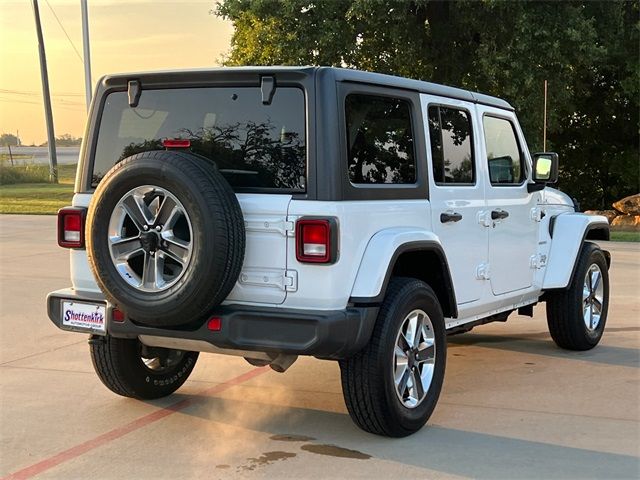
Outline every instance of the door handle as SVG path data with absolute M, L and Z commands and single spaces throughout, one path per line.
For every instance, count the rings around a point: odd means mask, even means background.
M 507 218 L 510 214 L 506 211 L 502 210 L 493 210 L 491 213 L 491 219 L 494 220 L 499 220 Z
M 461 220 L 462 219 L 462 215 L 454 212 L 455 213 L 441 213 L 440 218 L 441 223 L 457 222 Z

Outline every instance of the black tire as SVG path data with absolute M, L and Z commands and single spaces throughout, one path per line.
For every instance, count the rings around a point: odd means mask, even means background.
M 245 243 L 244 218 L 234 192 L 213 164 L 195 155 L 173 151 L 153 151 L 133 155 L 116 164 L 101 181 L 92 198 L 87 217 L 87 246 L 89 263 L 100 288 L 111 302 L 127 313 L 130 318 L 146 325 L 163 327 L 178 326 L 197 321 L 202 318 L 215 306 L 224 300 L 234 286 L 240 272 L 244 257 Z M 129 284 L 117 270 L 109 250 L 109 224 L 112 213 L 122 198 L 134 188 L 149 185 L 166 190 L 180 202 L 190 217 L 192 249 L 190 259 L 176 283 L 162 291 L 142 291 Z
M 390 437 L 402 437 L 412 434 L 424 426 L 435 408 L 443 384 L 446 360 L 446 336 L 442 310 L 435 293 L 425 282 L 410 278 L 393 278 L 388 287 L 385 299 L 380 309 L 370 341 L 364 349 L 350 359 L 340 361 L 342 385 L 346 405 L 353 422 L 367 432 Z M 397 336 L 407 316 L 415 309 L 421 309 L 426 313 L 431 321 L 435 345 L 435 360 L 432 380 L 423 400 L 412 408 L 407 408 L 399 398 L 394 381 L 394 350 Z
M 576 266 L 573 278 L 568 288 L 561 290 L 547 291 L 546 310 L 548 327 L 552 338 L 559 347 L 570 350 L 584 351 L 594 348 L 599 342 L 603 334 L 607 318 L 609 298 L 609 282 L 607 261 L 601 249 L 595 244 L 588 242 L 583 245 L 576 262 Z M 584 305 L 583 291 L 587 277 L 587 273 L 593 266 L 597 267 L 601 275 L 603 301 L 599 321 L 594 329 L 587 327 L 583 309 Z
M 152 399 L 164 397 L 171 394 L 184 384 L 194 367 L 198 357 L 198 352 L 186 352 L 161 348 L 153 348 L 145 347 L 136 339 L 125 339 L 106 336 L 92 336 L 89 342 L 92 362 L 97 375 L 105 386 L 115 393 L 122 396 L 140 399 Z M 144 363 L 143 355 L 156 363 L 153 368 Z

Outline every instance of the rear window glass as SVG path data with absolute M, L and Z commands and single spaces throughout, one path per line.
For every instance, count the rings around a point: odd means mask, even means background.
M 260 89 L 251 87 L 216 87 L 181 89 L 143 90 L 137 108 L 129 107 L 127 92 L 114 92 L 107 96 L 102 116 L 92 172 L 92 186 L 96 186 L 102 178 L 116 163 L 133 154 L 153 150 L 164 150 L 163 141 L 167 139 L 190 139 L 190 151 L 213 161 L 235 190 L 273 189 L 302 192 L 306 189 L 306 146 L 304 93 L 300 88 L 282 87 L 277 89 L 270 105 L 263 105 Z

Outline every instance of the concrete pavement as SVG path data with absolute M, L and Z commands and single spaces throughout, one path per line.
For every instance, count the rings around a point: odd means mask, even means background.
M 191 379 L 175 395 L 158 401 L 144 402 L 121 398 L 108 391 L 93 373 L 85 336 L 58 331 L 45 316 L 45 293 L 69 285 L 68 253 L 55 245 L 55 216 L 0 216 L 0 477 L 20 471 L 20 478 L 353 478 L 632 478 L 640 477 L 640 296 L 640 244 L 610 243 L 605 245 L 612 253 L 612 301 L 603 343 L 590 352 L 565 352 L 555 347 L 547 332 L 543 305 L 536 307 L 534 319 L 513 315 L 506 324 L 491 324 L 449 339 L 446 380 L 441 398 L 428 426 L 409 438 L 393 440 L 366 434 L 352 425 L 342 399 L 338 367 L 335 363 L 302 357 L 285 375 L 255 368 L 238 358 L 202 354 Z

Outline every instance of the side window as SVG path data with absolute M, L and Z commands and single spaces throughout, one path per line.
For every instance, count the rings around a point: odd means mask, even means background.
M 416 169 L 411 117 L 411 105 L 408 101 L 396 98 L 358 94 L 351 94 L 346 97 L 345 105 L 347 136 L 348 172 L 350 181 L 355 184 L 412 184 L 416 182 Z
M 428 119 L 434 179 L 436 184 L 473 185 L 475 181 L 475 164 L 473 154 L 471 133 L 472 131 L 470 115 L 465 110 L 439 106 L 430 106 L 428 110 Z
M 485 116 L 483 122 L 487 156 L 491 185 L 516 185 L 522 183 L 524 173 L 523 164 L 523 159 L 512 123 L 508 120 L 490 116 Z

